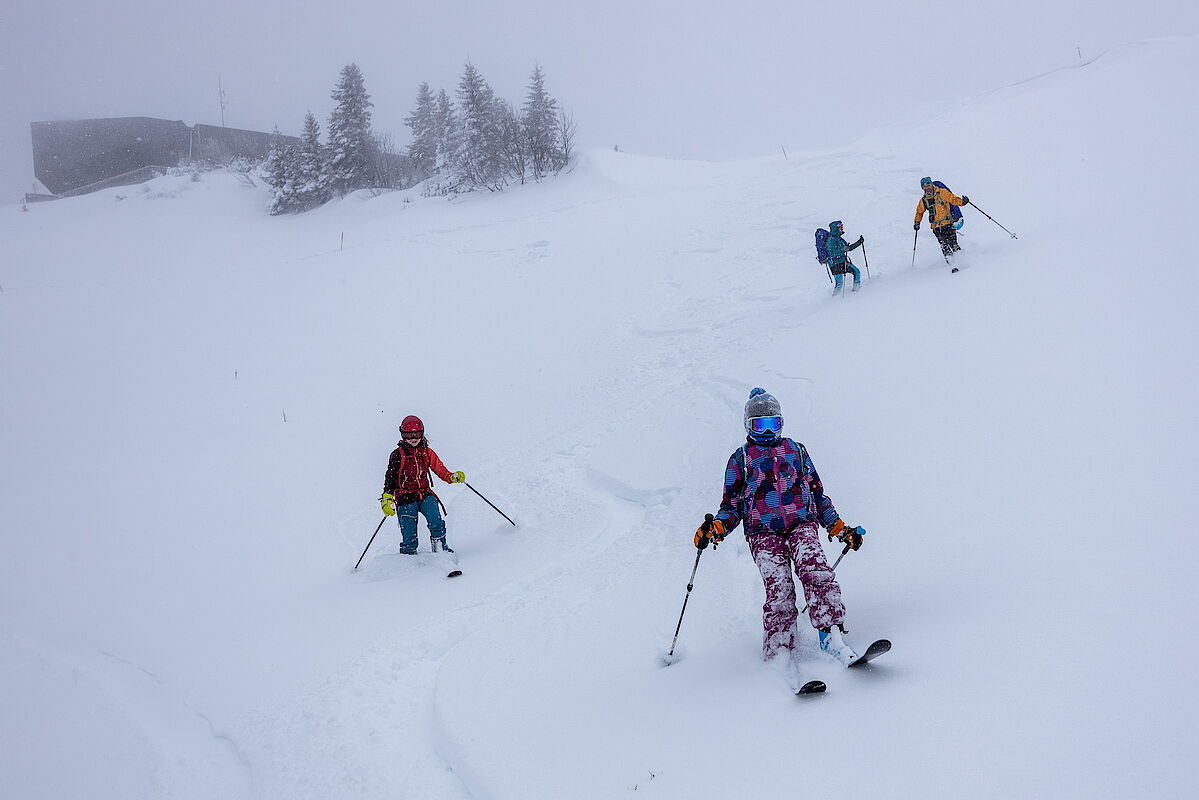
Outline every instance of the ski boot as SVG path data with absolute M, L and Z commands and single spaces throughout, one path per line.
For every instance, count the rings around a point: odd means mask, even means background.
M 858 659 L 858 655 L 843 639 L 844 628 L 842 624 L 819 629 L 819 644 L 821 650 L 831 655 L 846 666 Z

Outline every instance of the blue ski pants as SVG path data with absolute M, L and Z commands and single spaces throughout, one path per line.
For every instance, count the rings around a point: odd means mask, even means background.
M 861 273 L 859 269 L 850 262 L 847 262 L 840 268 L 846 272 L 851 272 L 854 277 L 854 285 L 860 284 L 860 279 Z M 838 291 L 842 288 L 843 276 L 843 272 L 834 272 L 834 279 L 835 285 L 834 292 Z
M 439 509 L 437 498 L 431 494 L 418 501 L 397 506 L 397 516 L 402 538 L 400 553 L 411 554 L 416 553 L 418 546 L 417 525 L 418 521 L 417 514 L 423 514 L 429 527 L 431 538 L 444 545 L 446 541 L 446 527 Z

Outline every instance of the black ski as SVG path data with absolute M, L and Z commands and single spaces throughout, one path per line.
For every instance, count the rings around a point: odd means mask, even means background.
M 861 656 L 847 664 L 848 667 L 854 667 L 866 664 L 875 658 L 888 652 L 891 648 L 891 642 L 886 639 L 881 639 L 872 643 Z
M 455 551 L 447 546 L 444 541 L 439 542 L 437 539 L 431 539 L 431 549 L 434 554 L 441 552 L 448 554 L 445 558 L 449 560 L 452 565 L 445 577 L 450 578 L 461 576 L 462 572 L 457 566 L 457 556 L 453 555 Z
M 825 683 L 819 680 L 810 680 L 804 684 L 796 691 L 796 695 L 801 695 L 816 694 L 825 692 L 827 687 Z

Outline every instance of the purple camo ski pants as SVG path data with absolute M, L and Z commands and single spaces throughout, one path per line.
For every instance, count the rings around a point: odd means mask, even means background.
M 820 628 L 843 623 L 844 608 L 839 587 L 825 557 L 815 525 L 799 525 L 786 535 L 769 532 L 747 534 L 749 547 L 762 576 L 767 600 L 763 606 L 763 657 L 769 659 L 794 646 L 795 624 L 798 618 L 793 570 L 802 584 L 808 606 L 808 615 L 813 627 Z

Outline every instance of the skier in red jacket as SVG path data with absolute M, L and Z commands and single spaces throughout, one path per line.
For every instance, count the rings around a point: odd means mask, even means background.
M 382 509 L 386 516 L 397 516 L 402 535 L 401 554 L 415 554 L 418 546 L 417 529 L 417 513 L 423 514 L 429 527 L 433 550 L 443 549 L 453 553 L 446 543 L 446 528 L 439 509 L 439 499 L 433 491 L 430 476 L 430 471 L 447 483 L 463 483 L 466 475 L 460 471 L 451 473 L 427 443 L 423 422 L 417 417 L 409 414 L 402 422 L 400 428 L 402 437 L 389 459 L 382 495 L 380 499 Z

